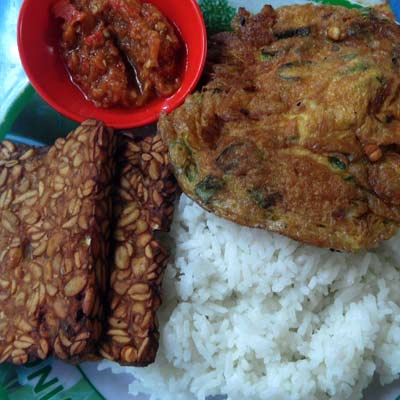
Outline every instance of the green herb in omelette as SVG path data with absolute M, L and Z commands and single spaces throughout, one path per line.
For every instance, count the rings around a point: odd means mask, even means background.
M 210 175 L 205 178 L 199 183 L 195 186 L 195 194 L 200 198 L 203 203 L 208 203 L 216 193 L 224 187 L 224 183 L 222 179 Z
M 360 62 L 351 67 L 346 70 L 346 73 L 352 74 L 353 73 L 363 72 L 369 69 L 370 67 L 370 65 L 368 63 L 364 62 Z
M 281 193 L 277 192 L 271 193 L 266 193 L 265 189 L 259 188 L 254 188 L 248 191 L 251 198 L 260 208 L 267 209 L 274 206 L 279 202 L 282 201 L 283 197 Z
M 260 52 L 259 57 L 260 55 L 260 60 L 265 62 L 270 61 L 275 57 L 278 52 L 270 51 L 264 50 L 266 49 L 261 49 Z
M 335 169 L 344 170 L 347 168 L 345 163 L 338 158 L 333 156 L 331 156 L 330 158 L 329 156 L 329 161 L 333 168 Z
M 185 167 L 185 171 L 184 172 L 186 177 L 188 178 L 189 182 L 193 182 L 196 178 L 198 171 L 197 173 L 197 168 L 195 164 L 191 163 Z

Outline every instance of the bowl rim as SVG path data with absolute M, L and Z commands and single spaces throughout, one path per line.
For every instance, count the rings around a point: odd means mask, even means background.
M 193 92 L 202 75 L 205 66 L 207 53 L 207 35 L 206 26 L 200 6 L 196 0 L 184 0 L 190 2 L 193 8 L 196 20 L 199 22 L 200 32 L 198 32 L 201 49 L 201 62 L 197 65 L 186 89 L 177 95 L 181 87 L 169 97 L 163 99 L 157 106 L 145 105 L 138 109 L 149 107 L 148 113 L 135 121 L 135 108 L 132 109 L 132 122 L 124 122 L 120 123 L 110 122 L 103 120 L 106 125 L 118 129 L 128 129 L 141 127 L 158 121 L 161 114 L 166 112 L 170 113 L 182 104 L 188 95 Z M 17 24 L 17 45 L 19 54 L 23 68 L 31 84 L 36 91 L 51 107 L 64 116 L 70 119 L 80 123 L 85 120 L 93 117 L 81 115 L 62 106 L 44 90 L 30 67 L 29 60 L 23 48 L 23 29 L 22 27 L 30 1 L 36 0 L 24 0 L 19 12 Z M 178 25 L 172 19 L 168 18 L 173 24 L 177 30 L 185 47 L 187 47 L 186 41 L 184 41 Z M 173 96 L 177 96 L 168 110 L 165 109 L 165 101 Z M 101 110 L 101 107 L 96 107 L 91 101 L 86 99 L 94 107 Z M 185 62 L 189 62 L 188 55 Z M 147 1 L 140 0 L 141 4 Z M 71 79 L 69 84 L 74 85 Z M 104 110 L 113 110 L 111 108 Z

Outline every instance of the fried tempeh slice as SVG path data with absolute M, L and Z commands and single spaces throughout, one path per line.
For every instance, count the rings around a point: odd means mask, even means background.
M 45 148 L 21 148 L 7 141 L 0 145 L 0 362 L 9 361 L 19 365 L 35 359 L 43 359 L 50 355 L 75 362 L 94 352 L 94 344 L 101 336 L 103 312 L 101 299 L 105 291 L 107 273 L 106 264 L 111 203 L 109 194 L 113 170 L 114 135 L 112 131 L 93 121 L 86 121 L 65 139 L 59 139 L 47 152 Z
M 156 312 L 161 303 L 160 290 L 163 272 L 169 257 L 155 236 L 155 231 L 164 231 L 168 229 L 171 222 L 173 211 L 173 204 L 177 187 L 171 171 L 167 150 L 159 135 L 142 139 L 136 139 L 126 134 L 119 138 L 117 157 L 115 187 L 113 191 L 113 235 L 109 306 L 107 313 L 107 329 L 100 347 L 100 354 L 106 358 L 128 365 L 144 366 L 154 361 L 158 347 L 159 336 L 156 319 Z

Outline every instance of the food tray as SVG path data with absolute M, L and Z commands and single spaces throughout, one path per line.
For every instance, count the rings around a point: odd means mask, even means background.
M 0 75 L 2 79 L 0 94 L 0 139 L 6 135 L 9 139 L 30 144 L 50 144 L 59 136 L 66 134 L 77 125 L 60 115 L 43 102 L 30 85 L 20 65 L 16 42 L 16 24 L 18 13 L 22 0 L 2 0 L 0 4 L 0 28 L 2 32 L 2 38 L 0 42 Z M 128 387 L 131 382 L 131 377 L 127 375 L 113 375 L 110 370 L 97 371 L 97 363 L 84 363 L 78 366 L 72 366 L 55 359 L 50 359 L 21 367 L 16 367 L 8 364 L 0 365 L 0 400 L 12 400 L 51 399 L 55 400 L 76 399 L 96 400 L 101 399 L 113 399 L 126 400 L 130 399 L 145 400 L 146 396 L 133 396 L 128 394 Z M 224 29 L 238 6 L 244 5 L 251 11 L 258 11 L 264 2 L 260 0 L 201 0 L 207 23 L 214 29 Z M 364 400 L 400 400 L 400 380 L 382 388 L 376 380 L 365 392 Z M 315 0 L 320 3 L 357 7 L 370 5 L 379 1 L 361 1 L 355 5 L 348 0 Z M 273 7 L 295 3 L 306 3 L 306 0 L 271 0 Z M 396 0 L 391 1 L 395 13 L 400 17 L 400 3 Z M 146 131 L 149 127 L 141 128 Z

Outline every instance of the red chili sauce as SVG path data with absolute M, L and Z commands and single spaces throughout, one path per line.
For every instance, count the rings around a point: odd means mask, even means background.
M 72 79 L 96 106 L 105 108 L 117 106 L 130 107 L 143 105 L 156 96 L 167 97 L 173 94 L 181 84 L 181 63 L 183 47 L 173 26 L 156 7 L 148 3 L 141 3 L 137 0 L 60 0 L 53 8 L 54 16 L 63 18 L 61 45 L 63 56 Z

